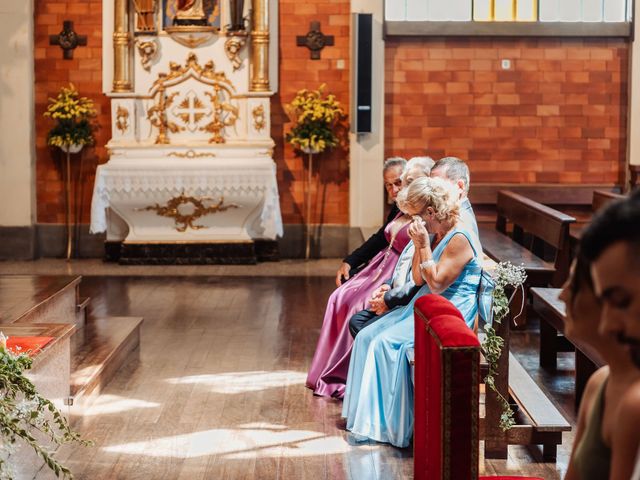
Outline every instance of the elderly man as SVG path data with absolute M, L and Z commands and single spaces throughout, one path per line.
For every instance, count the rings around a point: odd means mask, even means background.
M 388 246 L 388 242 L 384 234 L 385 227 L 398 215 L 399 209 L 395 203 L 396 197 L 402 186 L 402 182 L 401 177 L 404 171 L 407 162 L 404 158 L 398 157 L 391 157 L 385 161 L 383 168 L 383 173 L 384 185 L 389 203 L 393 204 L 383 226 L 363 244 L 346 257 L 338 270 L 336 274 L 336 285 L 339 286 L 359 270 L 362 266 L 366 264 L 378 253 L 383 249 Z
M 352 316 L 349 323 L 350 332 L 354 338 L 360 330 L 375 322 L 388 312 L 394 308 L 407 305 L 420 288 L 413 282 L 411 271 L 411 261 L 414 250 L 413 244 L 411 241 L 400 256 L 392 278 L 387 280 L 372 296 L 369 309 L 360 311 Z M 455 157 L 446 157 L 437 161 L 432 167 L 429 176 L 434 177 L 440 177 L 456 185 L 460 193 L 460 219 L 473 236 L 473 245 L 478 253 L 482 252 L 479 239 L 477 224 L 473 210 L 467 196 L 470 176 L 468 167 L 464 161 Z M 410 173 L 409 164 L 405 176 Z

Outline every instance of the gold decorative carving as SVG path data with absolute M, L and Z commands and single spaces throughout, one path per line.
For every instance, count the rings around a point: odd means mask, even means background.
M 157 54 L 158 48 L 158 43 L 154 38 L 153 40 L 145 41 L 137 40 L 136 44 L 141 60 L 142 67 L 147 71 L 150 71 L 152 61 L 154 60 Z
M 180 44 L 189 48 L 196 48 L 212 39 L 215 34 L 216 30 L 214 27 L 208 26 L 187 25 L 183 26 L 178 26 L 166 27 L 165 31 L 169 34 L 172 39 Z
M 257 131 L 261 131 L 266 125 L 265 111 L 263 105 L 259 105 L 252 109 L 252 114 L 254 122 L 254 129 Z
M 122 133 L 120 134 L 125 134 L 129 127 L 129 113 L 128 109 L 120 105 L 117 106 L 115 126 Z
M 222 135 L 222 131 L 228 126 L 233 126 L 236 122 L 238 118 L 238 108 L 231 104 L 222 100 L 223 96 L 223 90 L 214 85 L 214 93 L 204 92 L 210 99 L 213 109 L 213 120 L 199 130 L 210 132 L 214 135 L 209 139 L 209 143 L 225 143 L 225 139 Z
M 225 42 L 224 47 L 225 52 L 229 60 L 231 61 L 234 71 L 238 70 L 242 66 L 242 61 L 240 58 L 240 52 L 246 43 L 246 39 L 241 36 L 229 36 Z
M 155 142 L 157 144 L 168 144 L 169 140 L 167 136 L 167 129 L 173 134 L 185 129 L 168 120 L 166 113 L 167 108 L 173 103 L 173 100 L 180 92 L 175 92 L 167 96 L 166 97 L 163 90 L 162 94 L 158 96 L 158 102 L 147 111 L 147 117 L 152 125 L 160 130 Z
M 194 124 L 199 122 L 205 114 L 205 105 L 199 97 L 195 96 L 192 99 L 186 96 L 178 106 L 180 112 L 177 116 L 186 124 L 194 123 Z
M 213 61 L 209 61 L 203 66 L 199 65 L 196 53 L 190 52 L 184 66 L 170 61 L 169 68 L 169 73 L 160 73 L 151 88 L 151 95 L 155 100 L 155 105 L 148 110 L 147 115 L 152 124 L 160 130 L 155 143 L 168 143 L 167 130 L 174 133 L 185 129 L 169 121 L 166 113 L 175 96 L 182 92 L 177 92 L 167 95 L 166 90 L 182 83 L 191 78 L 212 87 L 213 92 L 205 91 L 205 95 L 209 97 L 213 110 L 211 114 L 213 120 L 199 130 L 213 133 L 209 143 L 224 143 L 223 131 L 225 127 L 234 125 L 238 117 L 238 107 L 230 103 L 235 97 L 235 88 L 224 72 L 216 72 Z
M 196 152 L 191 149 L 184 152 L 170 152 L 167 156 L 172 156 L 180 158 L 185 158 L 189 159 L 207 157 L 215 157 L 216 155 L 211 152 Z
M 189 228 L 196 230 L 202 229 L 207 227 L 203 225 L 195 225 L 194 222 L 198 219 L 206 215 L 225 211 L 232 208 L 238 208 L 239 206 L 235 204 L 224 205 L 224 198 L 220 196 L 220 200 L 215 205 L 206 206 L 204 202 L 213 201 L 212 197 L 200 197 L 186 196 L 184 192 L 180 195 L 171 199 L 164 205 L 156 204 L 135 210 L 142 211 L 155 211 L 158 216 L 162 216 L 174 219 L 175 229 L 179 232 L 184 232 Z

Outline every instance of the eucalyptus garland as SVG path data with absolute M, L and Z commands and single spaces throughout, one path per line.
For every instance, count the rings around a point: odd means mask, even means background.
M 497 389 L 495 385 L 495 378 L 498 374 L 498 362 L 504 346 L 504 339 L 497 335 L 492 325 L 487 324 L 484 328 L 485 338 L 482 344 L 483 353 L 488 364 L 488 372 L 484 380 L 486 386 L 494 392 L 502 409 L 499 425 L 504 432 L 514 426 L 515 422 L 513 417 L 514 413 L 508 401 Z M 492 304 L 493 322 L 500 324 L 509 312 L 509 305 L 513 297 L 507 297 L 505 288 L 510 287 L 514 289 L 514 295 L 526 280 L 527 276 L 523 267 L 514 265 L 509 262 L 499 262 L 496 267 L 493 276 L 495 287 L 492 293 L 493 300 Z
M 18 441 L 26 443 L 39 455 L 58 478 L 72 479 L 73 475 L 69 469 L 57 461 L 52 451 L 42 445 L 40 438 L 44 438 L 53 445 L 60 445 L 73 442 L 86 446 L 92 445 L 92 442 L 81 439 L 80 435 L 71 429 L 66 419 L 52 402 L 38 393 L 33 383 L 24 375 L 24 371 L 31 368 L 32 360 L 27 353 L 14 354 L 6 348 L 6 337 L 0 333 L 0 431 L 2 438 L 0 442 L 0 479 L 12 479 L 14 474 L 10 459 L 11 454 L 15 453 Z

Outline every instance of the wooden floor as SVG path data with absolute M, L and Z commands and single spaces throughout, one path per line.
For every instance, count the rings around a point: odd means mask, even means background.
M 412 449 L 401 450 L 385 445 L 349 445 L 340 424 L 341 402 L 314 397 L 304 386 L 306 371 L 314 349 L 326 301 L 334 282 L 329 276 L 286 276 L 282 276 L 150 277 L 83 277 L 80 294 L 92 297 L 89 314 L 96 317 L 115 316 L 143 316 L 140 360 L 123 368 L 75 425 L 86 437 L 95 440 L 95 448 L 64 448 L 59 454 L 79 479 L 348 479 L 412 479 Z M 554 397 L 573 424 L 571 362 L 565 358 L 559 362 L 563 372 L 554 377 L 539 374 L 537 366 L 537 336 L 531 332 L 516 332 L 513 336 L 514 350 L 533 375 L 554 393 Z M 524 448 L 511 448 L 509 460 L 482 462 L 483 473 L 537 474 L 546 479 L 562 478 L 573 434 L 567 434 L 556 465 L 541 463 L 541 456 Z

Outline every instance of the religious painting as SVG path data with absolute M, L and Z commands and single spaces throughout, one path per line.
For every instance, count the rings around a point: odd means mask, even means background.
M 219 0 L 162 0 L 162 8 L 163 25 L 165 30 L 168 28 L 174 31 L 178 30 L 182 27 L 186 30 L 190 30 L 196 27 L 203 27 L 218 30 L 220 29 L 220 7 Z

